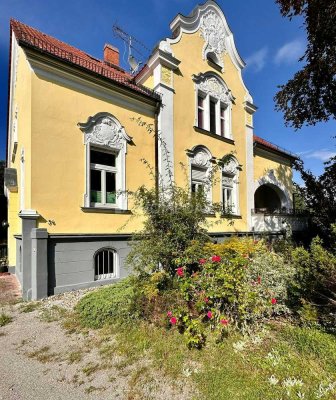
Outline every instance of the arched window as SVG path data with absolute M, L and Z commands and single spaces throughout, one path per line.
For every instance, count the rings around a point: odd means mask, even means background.
M 86 123 L 78 123 L 79 127 L 84 133 L 84 140 L 86 147 L 86 191 L 84 197 L 84 203 L 85 207 L 107 208 L 115 208 L 123 210 L 127 209 L 126 181 L 125 166 L 127 147 L 127 143 L 131 140 L 118 120 L 109 113 L 98 113 L 94 117 L 90 117 Z
M 236 159 L 232 159 L 222 167 L 222 180 L 221 195 L 223 207 L 223 214 L 228 213 L 236 215 L 240 214 L 239 213 L 239 180 L 238 182 L 239 174 L 238 163 Z
M 112 279 L 118 277 L 118 263 L 117 254 L 115 250 L 110 248 L 104 248 L 97 251 L 94 257 L 95 280 Z
M 203 129 L 223 137 L 232 138 L 231 117 L 232 104 L 234 100 L 234 98 L 224 81 L 220 77 L 213 73 L 205 73 L 193 77 L 195 83 L 196 101 L 196 119 L 195 124 L 198 128 Z
M 190 182 L 191 192 L 194 193 L 200 191 L 205 191 L 208 202 L 211 203 L 212 201 L 212 186 L 210 180 L 211 167 L 211 163 L 213 158 L 211 152 L 204 146 L 197 146 L 187 152 L 190 160 Z

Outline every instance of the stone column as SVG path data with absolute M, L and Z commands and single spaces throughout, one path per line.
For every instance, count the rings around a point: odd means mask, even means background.
M 33 228 L 31 232 L 32 245 L 31 254 L 31 269 L 32 273 L 31 276 L 32 294 L 31 299 L 36 300 L 47 297 L 48 295 L 48 233 L 46 229 L 39 228 Z
M 22 220 L 22 262 L 21 269 L 22 267 L 21 276 L 22 296 L 24 300 L 30 300 L 31 298 L 32 279 L 31 278 L 31 251 L 32 247 L 31 242 L 31 232 L 33 228 L 36 228 L 37 220 L 40 215 L 34 210 L 22 210 L 19 214 L 19 216 Z M 18 264 L 18 262 L 15 263 Z

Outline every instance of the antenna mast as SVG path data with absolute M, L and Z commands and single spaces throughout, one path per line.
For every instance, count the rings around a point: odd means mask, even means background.
M 135 38 L 130 35 L 119 26 L 114 24 L 112 29 L 113 29 L 114 36 L 122 40 L 127 48 L 128 48 L 128 52 L 127 61 L 130 67 L 130 71 L 133 75 L 137 72 L 140 66 L 147 57 L 145 53 L 149 54 L 150 50 L 141 42 Z M 136 53 L 136 56 L 133 54 Z

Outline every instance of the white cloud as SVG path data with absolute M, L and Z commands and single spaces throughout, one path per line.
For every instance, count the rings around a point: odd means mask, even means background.
M 247 57 L 246 62 L 247 67 L 252 67 L 256 73 L 263 69 L 265 65 L 268 52 L 268 51 L 267 47 L 263 47 L 263 48 L 259 50 Z
M 336 156 L 336 152 L 328 149 L 321 149 L 319 150 L 302 152 L 301 154 L 303 158 L 312 158 L 317 159 L 324 162 L 329 160 L 332 157 Z
M 296 39 L 283 45 L 277 52 L 275 56 L 274 61 L 276 64 L 291 64 L 297 62 L 304 54 L 305 49 L 305 45 L 304 41 L 300 39 Z

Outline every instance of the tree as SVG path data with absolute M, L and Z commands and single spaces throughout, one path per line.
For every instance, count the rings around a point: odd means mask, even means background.
M 320 121 L 326 121 L 330 118 L 335 118 L 336 112 L 336 23 L 336 0 L 275 0 L 280 6 L 281 14 L 291 19 L 296 16 L 303 16 L 308 42 L 305 53 L 300 60 L 307 64 L 299 71 L 284 85 L 278 86 L 281 90 L 275 95 L 276 109 L 283 112 L 286 124 L 292 126 L 296 129 L 301 128 L 304 124 L 313 125 Z
M 297 188 L 304 200 L 306 205 L 311 213 L 313 227 L 315 232 L 311 234 L 318 234 L 327 246 L 333 247 L 334 227 L 333 225 L 336 223 L 336 157 L 333 157 L 325 163 L 325 169 L 322 175 L 316 177 L 309 171 L 305 170 L 302 160 L 296 160 L 294 163 L 294 168 L 299 171 L 304 182 L 305 186 Z

